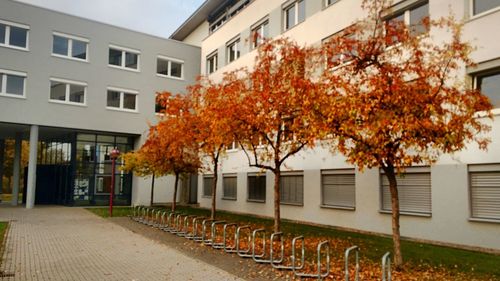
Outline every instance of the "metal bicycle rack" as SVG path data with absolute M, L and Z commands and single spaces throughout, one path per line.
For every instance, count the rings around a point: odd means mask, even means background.
M 166 232 L 170 232 L 173 228 L 173 225 L 175 218 L 174 216 L 178 214 L 178 213 L 170 211 L 171 212 L 166 212 L 168 213 L 167 218 L 163 227 L 162 226 L 162 230 Z
M 188 223 L 190 219 L 196 218 L 196 216 L 194 215 L 187 215 L 180 221 L 181 223 L 180 230 L 176 235 L 180 237 L 186 237 L 186 236 L 188 233 Z
M 296 245 L 297 241 L 301 241 L 301 251 L 300 266 L 295 266 L 295 270 L 299 270 L 303 268 L 305 263 L 305 247 L 304 238 L 303 236 L 299 236 L 292 239 L 292 256 L 295 260 L 296 254 Z M 274 252 L 272 248 L 271 249 L 270 256 L 271 264 L 273 268 L 278 269 L 293 270 L 294 266 L 293 264 L 289 266 L 278 264 L 274 259 Z M 282 238 L 281 241 L 280 248 L 281 246 L 281 262 L 279 263 L 282 263 L 284 259 L 284 239 Z M 274 234 L 278 235 L 281 236 L 281 238 L 283 234 L 284 233 L 279 232 Z
M 192 231 L 186 235 L 186 238 L 190 240 L 199 241 L 202 239 L 201 235 L 198 234 L 198 230 L 199 222 L 205 219 L 207 219 L 203 217 L 197 217 L 192 220 Z
M 359 279 L 359 252 L 360 250 L 358 246 L 352 246 L 345 251 L 345 280 L 348 281 L 349 281 L 349 256 L 352 251 L 355 251 L 355 259 L 356 263 L 355 268 L 355 280 L 358 281 Z
M 390 252 L 387 252 L 382 258 L 382 281 L 391 281 L 391 263 Z
M 295 258 L 296 257 L 292 256 L 292 269 L 294 273 L 295 276 L 300 277 L 316 278 L 319 280 L 321 280 L 329 275 L 330 271 L 330 252 L 329 241 L 328 240 L 322 242 L 318 244 L 317 249 L 317 273 L 315 274 L 309 274 L 301 272 L 297 272 L 296 270 L 295 263 Z M 323 247 L 323 245 L 326 250 L 326 271 L 322 273 L 321 266 L 321 250 Z
M 156 214 L 160 211 L 156 209 L 152 209 L 150 215 L 150 217 L 147 224 L 148 226 L 152 226 L 152 228 L 155 224 L 155 222 Z
M 255 262 L 260 263 L 274 263 L 279 264 L 283 262 L 284 258 L 284 247 L 281 247 L 281 256 L 279 260 L 274 260 L 271 258 L 267 259 L 264 258 L 266 254 L 266 236 L 265 229 L 260 229 L 254 230 L 252 233 L 252 258 Z M 258 233 L 262 233 L 262 243 L 263 247 L 262 252 L 261 254 L 255 254 L 255 250 L 256 238 Z M 272 257 L 273 253 L 273 241 L 274 243 L 276 237 L 279 237 L 283 234 L 280 232 L 276 233 L 271 234 L 270 241 L 270 256 Z
M 245 225 L 243 226 L 239 226 L 236 231 L 236 242 L 235 240 L 236 246 L 236 252 L 240 257 L 247 258 L 251 258 L 253 254 L 250 254 L 251 248 L 250 244 L 251 238 L 251 230 L 249 225 Z M 248 240 L 248 247 L 246 250 L 242 250 L 241 251 L 240 246 L 241 235 L 244 229 L 248 229 L 247 242 Z
M 181 213 L 177 213 L 173 222 L 172 228 L 168 231 L 173 234 L 177 234 L 177 233 L 181 232 L 182 228 L 182 222 L 181 222 L 183 217 L 187 215 Z
M 152 227 L 159 228 L 161 224 L 161 216 L 160 214 L 162 213 L 161 209 L 157 209 L 154 219 L 154 223 L 153 223 Z
M 211 238 L 207 238 L 207 224 L 216 221 L 212 219 L 206 219 L 202 221 L 202 230 L 201 237 L 199 238 L 195 238 L 194 241 L 203 243 L 207 245 L 211 245 L 212 241 Z
M 237 239 L 236 238 L 236 234 L 237 224 L 235 223 L 227 223 L 229 224 L 225 224 L 223 230 L 223 248 L 226 253 L 235 253 L 237 252 L 236 247 L 236 243 Z M 227 232 L 228 228 L 233 228 L 235 232 L 233 237 L 234 239 L 234 244 L 233 246 L 229 246 L 226 240 L 227 240 L 228 237 Z
M 222 242 L 216 242 L 217 234 L 217 226 L 219 225 L 226 224 L 226 222 L 224 221 L 213 221 L 211 225 L 211 243 L 210 245 L 215 249 L 221 249 L 224 247 L 224 243 Z

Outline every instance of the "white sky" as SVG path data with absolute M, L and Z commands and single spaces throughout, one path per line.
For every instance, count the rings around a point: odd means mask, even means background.
M 169 37 L 205 0 L 17 0 L 17 1 L 31 4 L 98 21 L 130 29 L 163 37 Z

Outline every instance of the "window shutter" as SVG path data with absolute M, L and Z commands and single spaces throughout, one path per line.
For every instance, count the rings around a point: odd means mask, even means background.
M 431 183 L 430 172 L 411 173 L 411 169 L 407 169 L 407 173 L 397 177 L 400 210 L 401 212 L 414 213 L 431 214 L 432 210 L 431 195 Z M 382 173 L 382 210 L 388 211 L 392 211 L 391 202 L 391 197 L 389 187 L 389 182 L 386 176 Z
M 354 169 L 350 170 L 327 171 L 323 172 L 322 179 L 323 196 L 323 200 L 322 204 L 326 206 L 335 206 L 351 208 L 355 208 L 355 178 Z
M 490 219 L 500 219 L 500 171 L 490 171 L 486 172 L 470 172 L 470 176 L 471 214 L 473 218 Z
M 207 177 L 204 177 L 203 180 L 203 196 L 211 196 L 212 194 L 212 190 L 214 178 L 211 176 Z
M 295 204 L 303 204 L 303 175 L 282 175 L 280 183 L 280 199 L 282 203 Z
M 230 199 L 236 199 L 237 197 L 236 198 L 237 177 L 233 176 L 225 176 L 223 179 L 223 198 Z

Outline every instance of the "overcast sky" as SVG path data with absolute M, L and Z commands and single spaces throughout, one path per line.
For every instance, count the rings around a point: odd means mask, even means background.
M 115 25 L 163 37 L 169 37 L 205 0 L 18 0 L 17 1 L 24 2 L 58 11 Z

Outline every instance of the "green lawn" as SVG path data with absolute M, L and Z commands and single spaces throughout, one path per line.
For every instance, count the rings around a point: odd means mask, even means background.
M 121 217 L 126 216 L 130 214 L 131 208 L 129 207 L 124 207 L 118 206 L 120 207 L 113 207 L 113 217 Z M 85 208 L 88 210 L 93 213 L 97 215 L 105 218 L 109 217 L 109 207 L 97 207 L 93 208 Z
M 409 266 L 417 268 L 422 266 L 443 267 L 453 272 L 461 272 L 481 277 L 493 275 L 496 278 L 500 278 L 500 255 L 496 255 L 427 244 L 408 241 L 402 241 L 402 249 L 405 260 Z M 346 231 L 333 228 L 307 225 L 297 223 L 289 221 L 283 220 L 282 227 L 282 231 L 292 236 L 297 235 L 303 235 L 306 237 L 333 237 L 347 241 L 352 245 L 358 245 L 361 249 L 361 256 L 375 262 L 380 262 L 380 259 L 385 252 L 392 251 L 392 242 L 391 238 Z M 262 218 L 249 215 L 243 215 L 231 213 L 223 211 L 217 211 L 217 218 L 223 220 L 234 222 L 241 224 L 260 224 L 271 230 L 273 223 L 272 219 Z M 186 207 L 178 207 L 178 211 L 193 215 L 208 216 L 211 212 L 206 209 L 202 209 Z M 114 212 L 115 216 L 125 216 L 131 213 L 130 207 L 119 207 Z M 103 208 L 89 208 L 90 211 L 107 218 L 107 209 Z
M 8 224 L 7 222 L 0 222 L 0 263 L 1 265 L 3 253 L 4 240 L 6 229 L 7 231 Z

